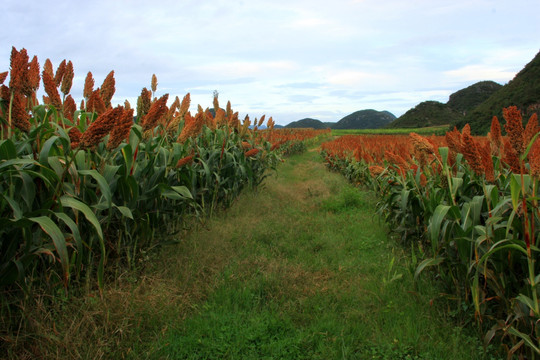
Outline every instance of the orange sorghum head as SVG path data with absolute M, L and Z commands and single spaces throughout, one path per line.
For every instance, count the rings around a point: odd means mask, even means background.
M 91 72 L 88 72 L 86 77 L 85 80 L 84 88 L 83 93 L 84 98 L 88 100 L 91 96 L 94 90 L 93 91 L 94 83 L 95 83 Z
M 111 129 L 109 140 L 107 144 L 107 149 L 110 150 L 117 148 L 123 140 L 128 140 L 129 136 L 133 123 L 133 116 L 134 110 L 121 107 L 122 113 L 116 122 L 112 130 Z
M 490 141 L 490 150 L 492 155 L 495 156 L 500 157 L 501 155 L 503 145 L 501 132 L 500 123 L 497 117 L 493 115 L 490 131 L 488 134 L 488 137 Z
M 540 180 L 540 137 L 537 137 L 531 148 L 530 153 L 529 151 L 528 157 L 531 175 L 536 178 Z
M 539 132 L 540 132 L 540 128 L 538 124 L 538 118 L 536 113 L 534 113 L 529 119 L 524 131 L 523 139 L 524 141 L 524 147 L 527 148 L 530 142 L 535 135 Z
M 166 105 L 168 98 L 169 94 L 165 94 L 160 98 L 153 103 L 150 108 L 147 114 L 143 117 L 141 121 L 141 125 L 144 131 L 152 129 L 157 125 L 161 117 L 167 113 L 168 109 Z
M 76 104 L 72 96 L 68 95 L 64 101 L 63 107 L 64 107 L 63 111 L 64 117 L 72 121 L 74 120 L 74 114 L 76 110 Z
M 503 116 L 506 120 L 505 129 L 507 133 L 509 138 L 510 144 L 519 158 L 524 151 L 524 137 L 523 139 L 524 130 L 522 122 L 522 117 L 521 113 L 516 106 L 511 106 L 507 108 L 503 108 Z
M 106 107 L 103 100 L 102 99 L 100 93 L 100 89 L 98 88 L 98 89 L 94 90 L 87 101 L 86 108 L 86 110 L 91 112 L 95 112 L 98 114 L 102 114 L 106 111 Z
M 179 159 L 176 165 L 176 168 L 179 168 L 188 164 L 192 162 L 194 157 L 194 155 L 190 155 L 183 158 Z
M 99 115 L 97 119 L 88 127 L 81 137 L 81 147 L 85 148 L 89 148 L 98 144 L 101 140 L 104 137 L 111 131 L 115 124 L 118 118 L 120 118 L 123 112 L 121 107 L 107 109 L 103 114 Z
M 28 119 L 30 117 L 26 109 L 26 98 L 23 94 L 15 93 L 13 98 L 12 109 L 12 126 L 17 128 L 24 132 L 29 132 L 31 125 Z
M 43 81 L 45 90 L 48 96 L 48 103 L 58 109 L 62 108 L 62 102 L 56 85 L 55 81 L 48 72 L 44 70 L 42 74 Z
M 260 150 L 257 148 L 253 148 L 255 149 L 252 149 L 244 153 L 244 155 L 246 158 L 254 156 L 258 154 Z
M 112 98 L 115 92 L 115 86 L 114 71 L 113 69 L 106 77 L 103 82 L 100 93 L 102 99 L 104 103 L 106 108 L 110 107 Z
M 74 76 L 73 62 L 69 61 L 66 66 L 65 69 L 61 84 L 61 92 L 65 95 L 66 95 L 70 92 L 72 85 L 72 83 Z
M 472 136 L 468 133 L 464 133 L 462 136 L 463 143 L 462 152 L 464 157 L 467 161 L 469 165 L 477 175 L 484 175 L 484 168 L 481 159 L 480 154 L 477 143 Z
M 59 65 L 55 74 L 54 79 L 56 87 L 60 86 L 61 83 L 65 73 L 66 67 L 66 60 L 64 59 Z

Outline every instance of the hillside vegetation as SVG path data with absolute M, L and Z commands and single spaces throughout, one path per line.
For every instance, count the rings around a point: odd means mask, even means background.
M 449 100 L 447 104 L 452 110 L 465 116 L 469 112 L 488 99 L 492 95 L 503 86 L 493 81 L 480 81 L 468 87 L 458 91 L 450 95 Z
M 375 129 L 383 127 L 396 119 L 396 117 L 391 113 L 387 111 L 378 111 L 371 109 L 357 111 L 344 117 L 331 127 L 333 129 Z
M 292 122 L 285 126 L 287 128 L 306 128 L 321 129 L 325 129 L 329 127 L 328 125 L 324 123 L 317 119 L 307 118 L 305 118 L 300 120 Z
M 424 101 L 408 111 L 400 117 L 386 126 L 389 128 L 417 128 L 451 124 L 459 119 L 460 115 L 454 111 L 446 104 L 435 101 Z
M 365 110 L 359 110 L 344 117 L 336 123 L 321 122 L 320 120 L 310 118 L 306 118 L 301 120 L 295 121 L 285 126 L 287 128 L 305 128 L 324 129 L 328 128 L 335 129 L 377 129 L 383 127 L 397 118 L 391 113 L 387 111 L 379 111 L 371 109 L 367 109 Z

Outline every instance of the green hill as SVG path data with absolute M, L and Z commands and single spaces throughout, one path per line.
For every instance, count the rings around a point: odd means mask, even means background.
M 306 128 L 321 129 L 325 129 L 329 127 L 328 125 L 324 123 L 319 120 L 310 118 L 305 118 L 300 120 L 292 122 L 285 126 L 285 128 Z
M 460 119 L 461 115 L 451 109 L 449 105 L 436 101 L 424 101 L 408 111 L 391 123 L 386 126 L 388 128 L 415 128 L 442 125 L 448 125 Z
M 493 81 L 480 81 L 468 87 L 458 91 L 450 95 L 447 105 L 453 110 L 458 113 L 465 115 L 472 110 L 485 101 L 498 90 L 503 86 Z
M 360 110 L 346 116 L 333 125 L 331 129 L 375 129 L 383 127 L 395 120 L 396 117 L 391 113 L 387 111 L 378 111 L 371 109 L 365 110 Z
M 502 87 L 492 95 L 485 101 L 471 111 L 463 118 L 455 122 L 454 125 L 461 129 L 467 122 L 471 127 L 471 131 L 478 134 L 484 134 L 489 131 L 491 120 L 494 115 L 499 117 L 500 122 L 504 122 L 502 115 L 502 108 L 510 106 L 517 106 L 522 112 L 526 121 L 532 113 L 540 111 L 540 51 L 532 61 L 527 64 L 510 82 Z

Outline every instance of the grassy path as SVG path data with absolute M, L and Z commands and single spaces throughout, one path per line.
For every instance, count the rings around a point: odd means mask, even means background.
M 374 214 L 374 200 L 370 194 L 350 187 L 340 175 L 328 172 L 320 161 L 318 153 L 313 151 L 289 158 L 280 166 L 278 175 L 267 179 L 264 189 L 244 194 L 234 206 L 225 213 L 209 221 L 201 230 L 194 232 L 160 264 L 151 293 L 158 294 L 154 304 L 156 310 L 163 309 L 162 314 L 143 321 L 140 331 L 155 329 L 158 321 L 162 321 L 161 332 L 129 350 L 128 357 L 162 359 L 465 359 L 480 358 L 477 341 L 441 318 L 430 301 L 436 294 L 425 291 L 414 293 L 406 257 L 391 242 L 384 227 Z M 174 306 L 163 306 L 165 300 Z

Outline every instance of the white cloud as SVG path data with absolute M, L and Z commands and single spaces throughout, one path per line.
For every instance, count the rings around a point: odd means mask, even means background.
M 467 81 L 472 83 L 485 80 L 490 80 L 504 83 L 513 78 L 516 73 L 500 67 L 493 67 L 482 65 L 468 65 L 463 67 L 456 69 L 443 72 L 443 75 L 449 79 L 450 81 L 459 82 Z

